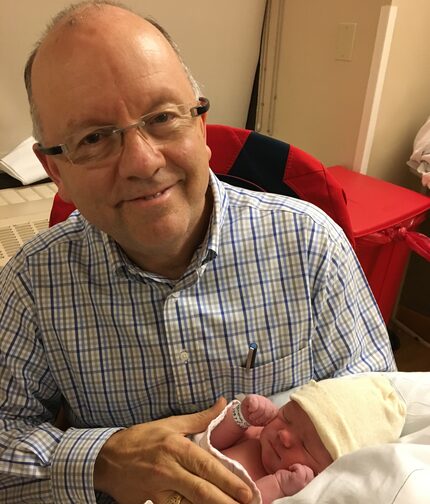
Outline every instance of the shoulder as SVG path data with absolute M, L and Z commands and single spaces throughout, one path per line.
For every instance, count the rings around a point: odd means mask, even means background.
M 292 197 L 270 193 L 252 191 L 235 187 L 225 184 L 226 194 L 228 195 L 229 207 L 233 219 L 252 219 L 256 222 L 261 222 L 267 228 L 268 224 L 275 226 L 277 232 L 283 230 L 300 234 L 316 235 L 324 241 L 328 241 L 349 247 L 349 243 L 342 229 L 321 209 L 309 202 Z
M 49 267 L 51 263 L 59 261 L 67 261 L 67 254 L 65 257 L 64 252 L 72 247 L 75 249 L 84 249 L 88 247 L 89 237 L 92 234 L 98 234 L 94 229 L 78 212 L 74 212 L 67 220 L 39 233 L 34 237 L 25 243 L 9 261 L 4 268 L 6 270 L 19 272 L 31 266 L 38 267 Z
M 22 247 L 25 254 L 28 257 L 42 253 L 48 250 L 54 251 L 72 243 L 83 243 L 83 239 L 87 236 L 91 227 L 87 221 L 82 216 L 79 212 L 73 212 L 67 220 L 56 225 L 40 233 L 34 238 L 28 242 Z

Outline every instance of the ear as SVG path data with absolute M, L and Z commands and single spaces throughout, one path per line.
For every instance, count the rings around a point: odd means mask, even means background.
M 212 155 L 211 149 L 210 148 L 207 144 L 207 134 L 206 130 L 207 122 L 207 112 L 206 112 L 200 116 L 201 121 L 200 123 L 202 130 L 202 134 L 206 144 L 206 148 L 208 155 L 208 160 L 210 160 Z
M 35 143 L 33 146 L 33 151 L 42 165 L 49 178 L 57 185 L 59 195 L 63 201 L 69 203 L 73 203 L 66 190 L 64 185 L 60 171 L 57 165 L 53 158 L 42 153 L 39 149 L 39 144 Z

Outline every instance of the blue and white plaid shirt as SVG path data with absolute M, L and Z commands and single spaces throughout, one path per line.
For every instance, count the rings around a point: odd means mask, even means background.
M 304 201 L 272 194 L 251 192 L 223 184 L 210 175 L 215 205 L 207 237 L 195 254 L 189 268 L 178 281 L 170 281 L 136 268 L 108 236 L 92 226 L 77 211 L 66 221 L 35 237 L 4 267 L 0 277 L 0 501 L 10 504 L 27 501 L 51 503 L 94 503 L 93 466 L 100 447 L 116 429 L 174 414 L 192 412 L 208 407 L 222 394 L 228 399 L 239 393 L 258 393 L 268 396 L 315 379 L 366 371 L 395 369 L 386 329 L 355 256 L 342 232 L 322 211 Z M 63 397 L 72 427 L 64 433 L 51 425 Z M 250 341 L 259 344 L 254 367 L 250 371 L 244 368 Z

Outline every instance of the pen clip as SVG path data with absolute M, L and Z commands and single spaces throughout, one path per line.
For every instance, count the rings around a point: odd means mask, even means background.
M 258 345 L 254 342 L 253 342 L 249 344 L 247 357 L 245 367 L 246 371 L 248 371 L 254 367 L 255 360 L 258 347 Z

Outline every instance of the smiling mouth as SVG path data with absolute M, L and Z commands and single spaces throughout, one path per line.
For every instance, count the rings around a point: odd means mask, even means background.
M 161 191 L 152 195 L 144 196 L 140 199 L 142 199 L 146 201 L 150 200 L 155 199 L 161 196 L 165 191 Z
M 137 193 L 136 195 L 130 194 L 119 201 L 117 204 L 118 207 L 122 207 L 123 205 L 127 205 L 131 204 L 135 205 L 140 203 L 142 205 L 146 202 L 150 203 L 150 202 L 158 200 L 164 201 L 163 197 L 168 195 L 174 184 L 170 184 L 170 185 L 166 187 L 151 194 L 141 194 Z
M 140 201 L 149 201 L 157 199 L 164 195 L 170 188 L 171 187 L 166 187 L 166 188 L 160 191 L 153 193 L 153 194 L 138 196 L 134 198 L 128 200 L 126 200 L 130 202 L 142 200 Z

